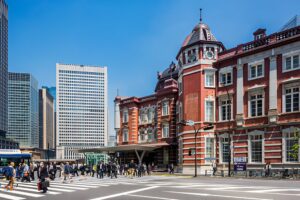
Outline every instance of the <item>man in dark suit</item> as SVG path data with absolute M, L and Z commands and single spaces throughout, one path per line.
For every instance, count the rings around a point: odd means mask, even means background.
M 45 179 L 49 177 L 48 173 L 47 168 L 44 164 L 45 163 L 41 162 L 39 172 L 39 177 L 41 181 L 42 187 L 43 192 L 41 193 L 46 193 L 48 189 L 47 189 L 49 181 Z

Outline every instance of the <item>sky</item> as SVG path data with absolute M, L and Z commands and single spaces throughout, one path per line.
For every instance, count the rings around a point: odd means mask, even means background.
M 278 31 L 288 20 L 300 12 L 299 0 L 289 0 L 284 2 L 280 0 L 162 0 L 6 0 L 9 7 L 9 72 L 24 72 L 31 73 L 38 81 L 40 86 L 55 86 L 55 63 L 76 64 L 82 64 L 108 67 L 109 134 L 113 136 L 113 101 L 118 89 L 121 96 L 140 96 L 149 95 L 153 93 L 157 79 L 157 71 L 164 71 L 175 58 L 185 38 L 199 21 L 199 8 L 203 8 L 203 22 L 209 25 L 214 36 L 228 48 L 234 47 L 241 43 L 245 43 L 253 39 L 252 33 L 258 28 L 266 28 L 268 34 Z

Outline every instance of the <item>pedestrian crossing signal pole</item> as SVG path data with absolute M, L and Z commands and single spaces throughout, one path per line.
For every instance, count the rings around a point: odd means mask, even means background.
M 193 127 L 194 131 L 194 161 L 195 172 L 194 177 L 197 177 L 197 136 L 200 131 L 200 130 L 204 129 L 202 130 L 209 130 L 213 128 L 213 126 L 214 125 L 210 124 L 196 128 L 196 125 L 194 121 L 190 120 L 184 120 L 180 122 L 179 125 L 186 126 L 188 126 Z
M 49 164 L 49 150 L 50 152 L 49 146 L 49 142 L 48 143 L 47 154 L 48 162 L 48 166 Z

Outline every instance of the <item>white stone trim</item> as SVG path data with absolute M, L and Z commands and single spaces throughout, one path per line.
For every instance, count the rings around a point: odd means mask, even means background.
M 296 50 L 292 51 L 282 54 L 282 73 L 293 71 L 298 70 L 300 70 L 300 50 Z M 298 68 L 286 69 L 286 58 L 288 57 L 292 57 L 296 55 L 298 55 L 299 59 L 298 57 L 299 61 L 299 65 Z M 291 58 L 291 66 L 293 66 L 293 61 Z
M 215 88 L 216 84 L 215 83 L 215 71 L 213 70 L 206 70 L 208 69 L 204 70 L 204 86 L 207 88 Z M 213 85 L 211 86 L 206 85 L 207 81 L 206 83 L 207 77 L 207 75 L 213 75 Z
M 298 151 L 298 162 L 290 162 L 286 161 L 287 157 L 286 159 L 286 144 L 287 134 L 292 133 L 298 131 L 299 135 L 300 133 L 300 128 L 292 126 L 291 127 L 283 129 L 282 130 L 282 163 L 286 163 L 287 164 L 292 163 L 290 164 L 296 163 L 300 163 L 300 148 Z M 298 138 L 298 144 L 300 144 L 300 138 Z
M 244 106 L 243 99 L 244 94 L 243 77 L 243 66 L 241 64 L 241 59 L 238 60 L 237 73 L 237 82 L 236 99 L 236 114 L 242 114 L 244 112 L 243 109 L 243 104 Z
M 206 122 L 215 122 L 215 98 L 211 96 L 209 96 L 205 98 L 204 103 L 204 111 L 205 117 L 204 115 L 205 121 Z M 212 105 L 213 111 L 213 119 L 214 120 L 210 121 L 206 118 L 206 102 L 213 102 L 213 107 Z
M 264 139 L 264 131 L 257 130 L 253 130 L 255 131 L 248 132 L 248 163 L 251 164 L 260 164 L 264 163 L 265 157 L 264 152 L 265 154 L 264 142 L 265 144 Z M 261 135 L 262 137 L 262 162 L 252 162 L 252 153 L 251 140 L 251 136 L 255 136 L 257 135 Z
M 247 105 L 248 109 L 248 119 L 253 118 L 264 117 L 265 115 L 265 99 L 266 101 L 265 95 L 265 91 L 263 89 L 259 88 L 257 89 L 248 91 L 248 107 Z M 257 95 L 260 94 L 263 96 L 262 103 L 262 115 L 260 116 L 251 116 L 251 95 Z
M 260 79 L 258 78 L 263 78 L 265 75 L 265 69 L 264 60 L 259 60 L 257 61 L 253 61 L 255 62 L 248 63 L 248 78 L 249 82 L 251 80 Z M 257 67 L 258 65 L 262 65 L 262 74 L 261 76 L 253 77 L 252 79 L 251 74 L 251 67 L 253 66 Z

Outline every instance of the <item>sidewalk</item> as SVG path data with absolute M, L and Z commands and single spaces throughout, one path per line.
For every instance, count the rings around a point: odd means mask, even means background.
M 274 177 L 258 176 L 254 176 L 248 177 L 239 175 L 231 176 L 232 177 L 224 176 L 224 177 L 220 175 L 215 176 L 207 175 L 198 175 L 196 178 L 203 178 L 220 179 L 250 179 L 267 180 L 285 180 L 300 181 L 300 177 L 296 178 L 292 178 L 286 177 L 288 178 Z M 151 175 L 158 176 L 172 177 L 189 178 L 195 178 L 193 175 L 189 174 L 185 174 L 179 173 L 170 174 L 166 172 L 156 172 L 151 174 Z

